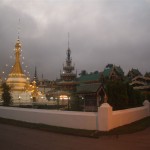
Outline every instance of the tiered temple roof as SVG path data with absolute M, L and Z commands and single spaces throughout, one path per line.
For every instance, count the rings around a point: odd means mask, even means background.
M 72 71 L 74 71 L 74 66 L 72 64 L 71 51 L 69 47 L 69 45 L 66 53 L 66 56 L 67 54 L 65 65 L 63 65 L 63 71 L 60 75 L 60 82 L 57 84 L 60 86 L 61 90 L 66 91 L 74 91 L 77 83 L 76 82 L 76 74 Z
M 128 78 L 131 79 L 132 79 L 137 76 L 142 76 L 142 75 L 138 69 L 133 69 L 132 67 L 131 71 L 130 69 L 127 75 Z

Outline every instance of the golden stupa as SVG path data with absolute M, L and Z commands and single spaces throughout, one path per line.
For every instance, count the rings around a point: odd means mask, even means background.
M 6 82 L 10 87 L 11 88 L 11 92 L 13 99 L 13 103 L 26 103 L 37 102 L 41 102 L 42 101 L 47 99 L 38 91 L 38 87 L 36 87 L 36 85 L 35 81 L 30 84 L 29 79 L 24 73 L 22 69 L 20 61 L 21 49 L 21 43 L 18 37 L 16 44 L 15 45 L 15 62 L 10 73 L 7 78 Z M 41 98 L 42 96 L 42 100 Z
M 11 87 L 12 91 L 24 91 L 26 86 L 28 85 L 26 84 L 29 84 L 28 78 L 26 76 L 23 72 L 20 62 L 21 48 L 21 44 L 19 38 L 18 38 L 16 43 L 15 46 L 15 63 L 9 75 L 8 76 L 7 81 L 6 81 L 9 86 Z

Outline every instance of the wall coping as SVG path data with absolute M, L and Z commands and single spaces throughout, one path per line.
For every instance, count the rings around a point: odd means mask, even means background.
M 14 110 L 19 111 L 17 110 L 21 111 L 25 111 L 32 112 L 43 113 L 58 114 L 70 115 L 74 115 L 89 116 L 93 116 L 97 115 L 97 112 L 84 112 L 74 111 L 70 111 L 56 110 L 46 110 L 42 109 L 30 108 L 18 108 L 12 107 L 0 106 L 0 109 L 10 110 Z

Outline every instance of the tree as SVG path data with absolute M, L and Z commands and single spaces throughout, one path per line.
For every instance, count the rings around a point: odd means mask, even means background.
M 133 87 L 132 87 L 128 84 L 127 83 L 127 87 L 128 99 L 128 103 L 129 107 L 132 107 L 141 106 L 144 100 L 144 97 L 141 92 L 133 89 Z
M 3 83 L 2 86 L 2 95 L 3 105 L 6 106 L 10 106 L 12 103 L 12 97 L 10 91 L 11 90 L 9 86 L 5 83 Z
M 108 103 L 110 103 L 110 106 L 111 104 L 114 110 L 123 109 L 127 108 L 128 103 L 127 99 L 128 100 L 127 90 L 126 89 L 126 85 L 120 81 L 111 81 L 107 82 L 106 86 L 106 90 L 108 98 Z
M 110 106 L 111 104 L 114 110 L 125 109 L 125 108 L 141 106 L 143 102 L 143 96 L 140 91 L 137 91 L 133 89 L 134 88 L 130 86 L 129 83 L 125 83 L 121 81 L 108 81 L 106 84 L 106 90 L 108 98 L 108 103 L 110 103 Z
M 78 75 L 83 76 L 88 74 L 86 70 L 82 70 L 80 74 Z

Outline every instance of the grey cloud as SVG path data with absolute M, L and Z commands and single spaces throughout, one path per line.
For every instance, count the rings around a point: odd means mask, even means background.
M 85 69 L 89 72 L 96 70 L 102 71 L 107 63 L 114 63 L 121 66 L 126 72 L 133 67 L 138 68 L 144 73 L 146 71 L 150 71 L 149 65 L 150 61 L 148 56 L 150 56 L 150 37 L 149 33 L 150 21 L 150 2 L 139 0 L 101 0 L 87 1 L 83 0 L 77 1 L 74 0 L 70 1 L 65 0 L 49 1 L 31 1 L 30 6 L 28 6 L 28 0 L 23 2 L 25 7 L 18 5 L 13 1 L 17 5 L 13 7 L 9 3 L 0 6 L 0 43 L 1 57 L 0 61 L 1 67 L 9 60 L 8 54 L 13 50 L 17 35 L 17 28 L 18 18 L 21 18 L 21 38 L 26 65 L 27 63 L 32 76 L 36 64 L 40 78 L 42 73 L 44 74 L 45 78 L 51 79 L 55 79 L 59 77 L 59 73 L 62 68 L 62 65 L 65 60 L 68 40 L 67 37 L 67 33 L 70 32 L 70 47 L 72 51 L 72 58 L 79 73 L 83 69 Z M 31 15 L 30 12 L 34 12 Z

